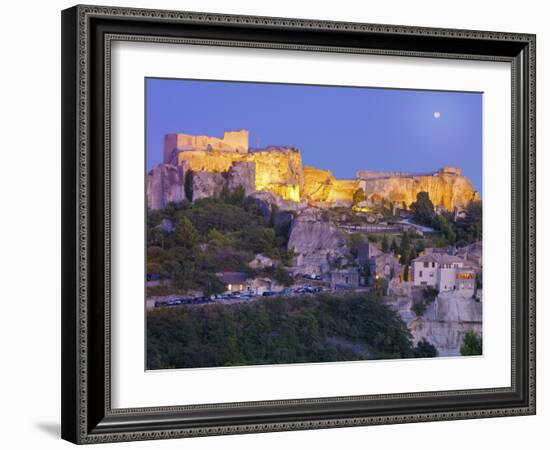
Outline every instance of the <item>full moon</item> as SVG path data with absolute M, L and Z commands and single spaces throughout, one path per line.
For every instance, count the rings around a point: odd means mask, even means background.
M 437 111 L 433 113 L 435 119 L 439 119 L 441 115 L 439 111 Z

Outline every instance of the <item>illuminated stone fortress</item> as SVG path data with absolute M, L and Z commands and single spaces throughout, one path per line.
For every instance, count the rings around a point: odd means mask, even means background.
M 463 176 L 459 168 L 447 167 L 432 173 L 412 174 L 359 170 L 355 179 L 344 180 L 335 178 L 330 170 L 302 166 L 301 152 L 296 148 L 284 146 L 271 146 L 255 149 L 249 147 L 249 132 L 245 130 L 235 131 L 225 131 L 222 138 L 175 133 L 164 135 L 163 162 L 149 172 L 147 182 L 148 208 L 159 209 L 171 202 L 177 202 L 190 197 L 194 200 L 219 194 L 225 188 L 231 190 L 241 185 L 247 195 L 260 192 L 273 194 L 279 200 L 306 204 L 319 207 L 352 205 L 354 193 L 360 188 L 364 190 L 367 202 L 389 201 L 407 209 L 415 199 L 418 192 L 427 191 L 435 205 L 448 210 L 464 206 L 478 195 L 469 180 Z M 192 186 L 187 185 L 192 194 L 185 192 L 186 178 L 192 172 Z

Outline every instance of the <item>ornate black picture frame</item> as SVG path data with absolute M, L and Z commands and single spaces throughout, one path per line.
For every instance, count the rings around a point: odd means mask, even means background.
M 321 21 L 90 6 L 75 6 L 62 13 L 62 437 L 76 444 L 352 426 L 535 414 L 535 35 L 524 34 Z M 213 45 L 328 52 L 337 52 L 510 62 L 512 67 L 512 284 L 512 359 L 511 387 L 502 388 L 306 399 L 128 409 L 111 408 L 110 297 L 110 80 L 110 44 L 116 40 Z

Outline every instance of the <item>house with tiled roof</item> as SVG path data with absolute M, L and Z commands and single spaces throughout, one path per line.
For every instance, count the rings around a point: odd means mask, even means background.
M 418 257 L 411 261 L 414 286 L 431 286 L 436 288 L 441 292 L 458 290 L 461 293 L 469 297 L 473 295 L 475 290 L 475 271 L 471 268 L 467 266 L 462 258 L 452 255 L 441 253 L 431 253 Z

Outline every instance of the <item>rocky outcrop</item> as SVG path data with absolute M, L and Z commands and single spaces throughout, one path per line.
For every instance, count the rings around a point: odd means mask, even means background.
M 182 202 L 185 198 L 185 177 L 188 169 L 187 164 L 183 164 L 176 166 L 169 164 L 160 164 L 151 170 L 147 176 L 147 204 L 149 209 L 161 209 L 165 207 L 171 202 Z
M 264 255 L 260 254 L 256 254 L 255 258 L 251 261 L 248 264 L 249 267 L 253 269 L 262 269 L 272 267 L 274 266 L 274 261 L 270 258 Z
M 359 182 L 356 180 L 342 180 L 336 179 L 330 171 L 318 169 L 311 167 L 304 167 L 304 184 L 302 192 L 302 197 L 308 201 L 316 204 L 323 203 L 335 204 L 333 206 L 348 206 L 352 204 L 353 200 L 353 196 L 359 187 Z
M 428 192 L 430 198 L 435 206 L 440 206 L 451 211 L 456 207 L 464 207 L 472 200 L 477 200 L 477 193 L 468 179 L 462 175 L 460 169 L 452 167 L 445 167 L 437 172 L 417 175 L 413 174 L 402 174 L 393 172 L 389 173 L 362 171 L 358 171 L 359 185 L 364 191 L 368 200 L 379 201 L 380 199 L 400 203 L 407 208 L 415 201 L 418 193 L 422 191 Z
M 313 273 L 318 274 L 322 272 L 327 272 L 332 264 L 337 260 L 346 263 L 345 258 L 349 253 L 349 249 L 343 236 L 336 226 L 329 222 L 321 220 L 319 212 L 314 210 L 307 210 L 296 218 L 292 225 L 288 242 L 288 250 L 293 249 L 295 254 L 295 265 L 302 273 Z
M 246 196 L 252 194 L 255 190 L 255 177 L 256 167 L 253 162 L 234 162 L 228 173 L 227 180 L 227 187 L 230 192 L 234 191 L 237 187 L 242 187 Z
M 268 148 L 249 152 L 244 154 L 235 152 L 194 150 L 179 151 L 177 155 L 178 164 L 186 163 L 190 170 L 197 172 L 206 172 L 223 173 L 230 172 L 233 166 L 243 163 L 251 163 L 255 165 L 254 180 L 254 190 L 260 191 L 264 190 L 272 192 L 280 196 L 285 200 L 300 201 L 301 193 L 301 188 L 303 184 L 303 173 L 301 155 L 298 150 L 287 147 L 268 147 Z
M 193 185 L 192 200 L 195 201 L 202 198 L 215 197 L 219 196 L 221 194 L 226 183 L 226 180 L 223 173 L 198 171 L 200 172 L 193 172 Z
M 411 332 L 415 344 L 424 338 L 436 347 L 439 356 L 460 356 L 460 348 L 463 342 L 464 334 L 468 331 L 472 331 L 481 336 L 482 332 L 482 304 L 471 298 L 464 298 L 451 292 L 445 292 L 438 295 L 437 299 L 429 305 L 422 317 L 417 317 L 411 310 L 413 298 L 399 298 L 394 305 Z

